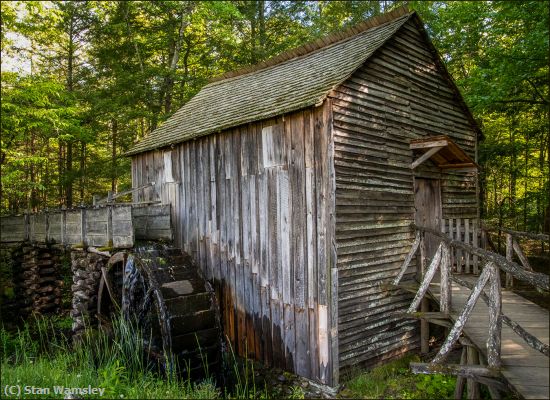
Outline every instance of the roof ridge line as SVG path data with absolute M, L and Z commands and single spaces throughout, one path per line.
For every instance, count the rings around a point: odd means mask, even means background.
M 403 16 L 414 13 L 406 4 L 395 9 L 383 14 L 371 17 L 357 24 L 342 31 L 338 31 L 304 44 L 300 46 L 286 51 L 259 63 L 224 73 L 210 79 L 207 85 L 259 71 L 314 52 L 323 48 L 325 48 L 342 41 L 347 40 L 361 33 L 393 21 Z

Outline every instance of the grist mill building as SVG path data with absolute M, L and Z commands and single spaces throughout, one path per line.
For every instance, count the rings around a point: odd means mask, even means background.
M 477 143 L 481 133 L 428 36 L 418 15 L 403 8 L 368 20 L 344 32 L 330 35 L 254 66 L 222 76 L 207 85 L 165 123 L 131 149 L 133 188 L 154 184 L 134 193 L 135 201 L 160 201 L 171 206 L 175 245 L 191 254 L 207 278 L 215 282 L 225 333 L 237 352 L 326 384 L 336 385 L 341 370 L 356 364 L 371 366 L 419 346 L 418 322 L 398 316 L 410 305 L 412 294 L 383 287 L 395 277 L 415 237 L 409 225 L 416 220 L 427 226 L 439 227 L 443 218 L 478 219 L 476 163 Z

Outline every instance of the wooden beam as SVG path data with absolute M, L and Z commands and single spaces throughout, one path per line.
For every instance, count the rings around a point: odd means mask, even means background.
M 539 240 L 546 241 L 550 240 L 550 235 L 546 234 L 517 231 L 501 227 L 497 227 L 483 223 L 483 228 L 486 230 L 495 232 L 500 231 L 511 234 L 516 237 L 524 237 L 535 240 Z
M 410 366 L 412 372 L 416 374 L 440 374 L 460 376 L 475 379 L 480 377 L 493 378 L 500 378 L 500 372 L 497 368 L 492 368 L 479 365 L 459 365 L 455 364 L 439 365 L 435 365 L 428 363 L 411 363 Z
M 438 139 L 440 140 L 435 140 L 420 142 L 411 142 L 409 147 L 414 150 L 415 149 L 421 149 L 437 147 L 444 147 L 448 145 L 449 141 L 446 139 Z
M 404 261 L 400 270 L 400 271 L 396 277 L 393 281 L 393 285 L 398 285 L 400 281 L 405 273 L 411 261 L 419 246 L 420 242 L 420 232 L 416 232 L 415 239 L 414 241 L 411 249 Z
M 438 312 L 424 312 L 420 312 L 408 313 L 397 313 L 391 314 L 397 316 L 404 318 L 407 318 L 423 320 L 427 321 L 431 323 L 449 328 L 453 326 L 449 319 L 449 315 L 444 313 Z
M 502 297 L 500 276 L 500 272 L 498 268 L 495 264 L 491 263 L 485 267 L 491 267 L 489 285 L 489 335 L 487 341 L 487 361 L 489 366 L 494 367 L 501 367 L 501 355 L 502 313 Z
M 427 291 L 430 284 L 440 263 L 442 252 L 442 246 L 441 243 L 437 250 L 429 267 L 424 276 L 423 280 L 417 293 L 407 312 L 411 313 L 415 312 L 421 301 Z
M 466 380 L 463 376 L 458 376 L 456 382 L 455 388 L 454 397 L 456 400 L 460 400 L 464 397 L 463 396 Z M 465 345 L 462 349 L 462 351 L 460 361 L 460 365 L 466 365 L 467 359 L 467 348 Z
M 138 187 L 125 190 L 121 192 L 114 193 L 111 191 L 108 192 L 108 196 L 100 199 L 98 195 L 94 195 L 93 200 L 93 205 L 98 205 L 102 203 L 108 203 L 118 198 L 123 196 L 134 192 L 140 190 L 142 190 L 149 187 L 155 186 L 155 182 L 150 182 L 146 184 Z
M 442 242 L 443 246 L 442 251 L 442 257 L 440 267 L 440 308 L 441 312 L 446 314 L 450 312 L 451 306 L 451 295 L 452 291 L 450 278 L 451 274 L 450 251 L 449 247 L 446 243 Z
M 510 233 L 506 233 L 506 259 L 511 262 L 513 261 L 513 237 Z M 505 287 L 511 289 L 513 286 L 513 279 L 512 275 L 508 272 L 507 271 L 505 278 Z
M 475 164 L 471 163 L 458 163 L 454 164 L 452 163 L 449 163 L 445 164 L 439 164 L 438 167 L 442 169 L 455 169 L 468 170 L 468 172 L 477 172 L 478 168 Z
M 438 147 L 433 147 L 422 155 L 411 164 L 411 169 L 415 169 L 425 161 L 429 159 L 431 156 L 435 154 L 445 146 L 436 146 Z
M 480 398 L 480 388 L 478 383 L 474 379 L 468 378 L 466 384 L 467 382 L 467 398 L 472 400 Z M 476 366 L 480 364 L 479 354 L 477 348 L 472 346 L 467 346 L 467 365 L 472 365 Z
M 533 270 L 529 263 L 528 259 L 527 258 L 524 254 L 516 238 L 514 236 L 512 239 L 513 244 L 513 248 L 522 264 L 526 269 L 527 270 L 533 272 Z

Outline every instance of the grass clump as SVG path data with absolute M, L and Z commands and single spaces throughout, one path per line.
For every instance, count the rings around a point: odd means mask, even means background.
M 420 361 L 419 356 L 410 354 L 367 372 L 360 372 L 356 371 L 351 373 L 351 377 L 345 384 L 346 388 L 341 397 L 377 399 L 440 399 L 453 398 L 456 378 L 442 375 L 418 375 L 412 374 L 409 369 L 409 363 Z
M 43 393 L 33 393 L 33 388 L 46 388 L 50 389 L 47 398 L 66 398 L 65 388 L 99 388 L 104 390 L 85 398 L 141 398 L 146 399 L 169 398 L 183 399 L 187 398 L 200 399 L 220 398 L 220 393 L 213 381 L 208 379 L 200 383 L 194 383 L 189 379 L 182 379 L 173 374 L 163 375 L 144 357 L 145 340 L 138 330 L 130 323 L 122 319 L 114 322 L 112 333 L 108 336 L 103 332 L 89 329 L 79 342 L 72 345 L 56 326 L 58 322 L 43 318 L 38 318 L 31 324 L 27 324 L 16 332 L 12 333 L 0 328 L 1 366 L 1 377 L 2 385 L 19 385 L 21 389 L 20 398 L 45 398 Z

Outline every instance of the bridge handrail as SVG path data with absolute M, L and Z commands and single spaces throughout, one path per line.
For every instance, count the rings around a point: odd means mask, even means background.
M 434 229 L 411 224 L 411 227 L 418 231 L 430 234 L 437 237 L 449 245 L 469 252 L 488 261 L 492 261 L 502 270 L 510 274 L 515 278 L 528 283 L 539 289 L 550 291 L 550 277 L 546 274 L 528 271 L 524 269 L 521 265 L 507 259 L 500 255 L 480 248 L 474 247 L 453 239 L 451 239 L 442 233 Z
M 503 227 L 494 226 L 485 222 L 483 224 L 483 228 L 488 231 L 497 232 L 503 232 L 511 235 L 515 237 L 521 237 L 530 239 L 535 240 L 550 241 L 550 235 L 542 233 L 535 233 L 531 232 L 517 231 Z

